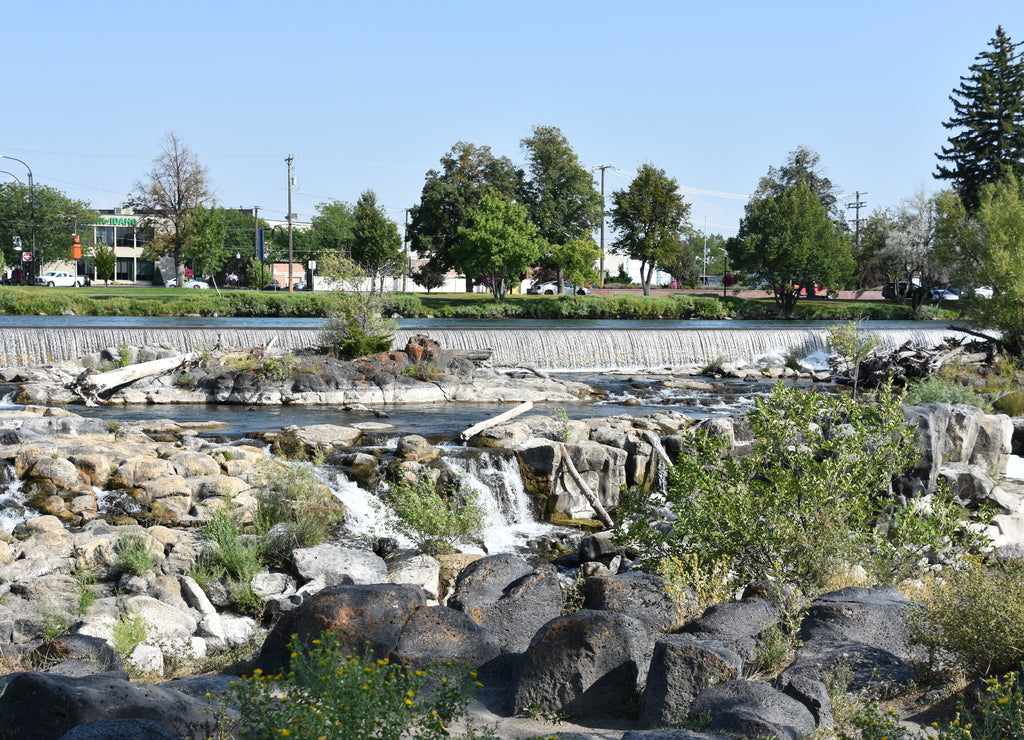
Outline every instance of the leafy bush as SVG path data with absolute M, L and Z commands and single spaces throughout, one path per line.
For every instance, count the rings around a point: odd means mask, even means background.
M 987 678 L 985 691 L 972 711 L 967 709 L 962 699 L 952 721 L 938 728 L 936 740 L 1006 740 L 1020 737 L 1024 731 L 1024 695 L 1021 684 L 1021 672 L 1006 673 L 1002 678 Z
M 945 550 L 950 540 L 967 538 L 965 523 L 934 515 L 926 508 L 909 504 L 903 510 L 885 497 L 891 478 L 919 458 L 917 444 L 901 413 L 900 395 L 890 392 L 879 393 L 870 404 L 859 404 L 849 397 L 814 393 L 779 383 L 767 398 L 759 399 L 748 418 L 755 437 L 750 454 L 737 458 L 728 453 L 727 440 L 692 431 L 685 453 L 671 471 L 666 492 L 629 495 L 620 510 L 616 536 L 619 543 L 637 549 L 646 568 L 655 570 L 664 558 L 697 555 L 711 563 L 723 558 L 731 564 L 739 583 L 763 580 L 795 584 L 811 594 L 826 585 L 831 575 L 858 563 L 871 568 L 874 581 L 888 583 L 907 577 L 925 546 Z M 887 513 L 899 522 L 900 541 L 889 539 L 885 529 L 878 526 Z M 666 506 L 676 516 L 670 527 L 651 525 L 663 519 Z M 907 541 L 907 537 L 922 537 L 925 543 Z
M 478 495 L 475 490 L 450 484 L 439 489 L 429 472 L 421 470 L 415 481 L 411 482 L 403 478 L 389 484 L 386 501 L 391 510 L 386 513 L 388 525 L 396 531 L 412 540 L 427 555 L 453 551 L 455 543 L 467 541 L 480 533 L 483 526 L 484 512 L 478 502 Z
M 120 536 L 115 546 L 116 558 L 116 566 L 122 571 L 135 575 L 141 575 L 153 569 L 157 563 L 149 548 L 146 538 L 138 534 L 128 534 Z
M 922 609 L 915 614 L 911 625 L 912 639 L 927 649 L 933 669 L 962 668 L 971 676 L 1006 672 L 1019 666 L 1024 659 L 1024 562 L 1012 560 L 989 566 L 971 559 L 962 569 L 945 571 L 943 583 L 924 599 Z
M 267 676 L 258 671 L 231 686 L 241 714 L 236 733 L 247 738 L 270 740 L 288 736 L 320 738 L 327 740 L 398 740 L 415 737 L 424 740 L 492 738 L 493 732 L 476 730 L 471 723 L 465 733 L 452 734 L 451 724 L 465 720 L 469 702 L 480 685 L 475 681 L 476 675 L 456 666 L 440 664 L 429 673 L 381 660 L 343 654 L 332 635 L 326 634 L 306 647 L 293 638 L 290 670 L 278 676 Z
M 146 639 L 148 635 L 148 626 L 141 614 L 130 618 L 122 613 L 112 626 L 112 647 L 123 657 L 128 657 L 135 647 Z
M 344 359 L 352 359 L 366 355 L 384 352 L 390 349 L 397 324 L 393 321 L 382 316 L 382 303 L 377 296 L 361 295 L 351 297 L 339 306 L 337 315 L 328 318 L 321 333 L 320 343 L 322 351 Z
M 1024 415 L 1024 392 L 1017 390 L 1013 390 L 1001 396 L 992 403 L 993 407 L 995 411 L 1015 417 Z
M 986 399 L 978 394 L 974 389 L 960 382 L 940 376 L 933 376 L 911 384 L 907 390 L 905 403 L 909 405 L 929 403 L 964 404 L 976 406 L 983 409 L 989 409 L 990 405 Z
M 257 504 L 253 523 L 254 531 L 261 538 L 264 558 L 269 565 L 283 565 L 290 560 L 292 549 L 319 545 L 344 518 L 344 509 L 327 486 L 317 478 L 310 467 L 294 465 L 285 467 L 268 467 L 264 469 L 265 484 L 257 493 Z M 280 524 L 288 525 L 276 533 L 271 531 Z

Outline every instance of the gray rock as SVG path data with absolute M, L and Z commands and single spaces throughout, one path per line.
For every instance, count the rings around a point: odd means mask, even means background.
M 691 707 L 691 715 L 711 714 L 711 722 L 707 730 L 741 737 L 756 738 L 777 738 L 781 740 L 795 740 L 812 734 L 815 729 L 814 717 L 805 705 L 765 683 L 745 680 L 733 680 L 713 686 L 701 693 L 694 701 Z
M 343 584 L 371 584 L 388 582 L 388 570 L 384 560 L 366 548 L 337 543 L 324 543 L 314 547 L 297 549 L 293 553 L 293 562 L 297 573 L 307 581 L 319 580 L 327 587 Z
M 756 596 L 739 601 L 722 603 L 711 607 L 698 619 L 683 626 L 683 632 L 705 638 L 716 639 L 728 645 L 743 657 L 746 662 L 755 659 L 757 637 L 764 630 L 778 623 L 778 611 L 767 601 Z
M 584 609 L 617 611 L 639 619 L 651 633 L 667 632 L 678 626 L 683 618 L 683 612 L 666 590 L 664 581 L 660 576 L 635 571 L 607 577 L 595 577 L 586 579 Z
M 520 671 L 511 688 L 511 700 L 514 713 L 520 713 L 529 707 L 547 711 L 558 711 L 581 717 L 608 717 L 620 711 L 635 696 L 639 678 L 645 666 L 644 657 L 647 644 L 646 628 L 638 621 L 620 613 L 580 610 L 574 614 L 554 619 L 541 629 L 524 653 Z
M 673 635 L 656 640 L 642 700 L 638 723 L 642 727 L 663 727 L 678 724 L 687 714 L 694 699 L 704 690 L 716 684 L 737 678 L 742 671 L 743 660 L 737 653 L 719 641 L 686 635 Z
M 467 665 L 475 669 L 501 654 L 501 648 L 497 639 L 487 630 L 480 626 L 465 614 L 445 606 L 429 606 L 415 610 L 403 628 L 398 643 L 391 656 L 400 663 L 422 669 L 439 662 L 450 661 Z
M 178 736 L 164 729 L 161 725 L 146 719 L 122 719 L 118 720 L 103 720 L 79 725 L 63 735 L 59 740 L 181 740 Z
M 205 704 L 182 693 L 150 684 L 134 685 L 125 680 L 106 676 L 65 677 L 35 672 L 27 672 L 12 675 L 0 700 L 0 740 L 53 740 L 61 737 L 78 725 L 105 720 L 126 719 L 146 719 L 154 722 L 181 740 L 202 740 L 214 734 L 218 721 L 204 712 Z M 53 707 L 60 707 L 62 711 L 53 711 Z

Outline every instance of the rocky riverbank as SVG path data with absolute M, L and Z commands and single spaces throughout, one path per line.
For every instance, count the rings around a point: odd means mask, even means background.
M 548 545 L 561 555 L 553 563 L 523 554 L 431 556 L 378 539 L 352 538 L 343 525 L 317 546 L 289 549 L 280 565 L 260 571 L 248 582 L 262 605 L 258 615 L 240 612 L 225 578 L 198 582 L 195 568 L 214 546 L 203 528 L 219 510 L 252 511 L 274 470 L 291 466 L 280 458 L 332 460 L 368 487 L 384 474 L 436 463 L 444 454 L 420 438 L 403 438 L 396 447 L 369 453 L 358 447 L 364 429 L 331 425 L 277 430 L 225 443 L 203 438 L 204 430 L 166 420 L 112 427 L 55 409 L 32 407 L 0 417 L 0 453 L 9 480 L 26 495 L 20 521 L 0 543 L 0 645 L 9 669 L 0 703 L 0 738 L 61 738 L 75 726 L 99 722 L 85 737 L 112 737 L 108 721 L 135 718 L 156 721 L 165 737 L 206 738 L 217 729 L 211 705 L 230 715 L 224 688 L 234 679 L 230 671 L 150 683 L 169 673 L 197 673 L 234 650 L 256 654 L 254 666 L 274 672 L 288 663 L 283 641 L 293 633 L 310 636 L 344 616 L 345 638 L 355 649 L 369 642 L 378 656 L 421 667 L 442 656 L 476 667 L 485 685 L 476 712 L 498 723 L 501 738 L 537 734 L 539 717 L 572 717 L 577 738 L 668 738 L 642 728 L 672 725 L 687 711 L 710 714 L 708 732 L 675 734 L 670 737 L 803 737 L 832 721 L 822 676 L 843 661 L 854 668 L 852 689 L 895 693 L 912 682 L 917 655 L 908 641 L 904 615 L 910 602 L 891 589 L 847 589 L 820 597 L 806 609 L 797 653 L 789 668 L 771 682 L 747 679 L 762 634 L 785 618 L 780 606 L 753 590 L 744 598 L 683 613 L 658 577 L 632 572 L 629 553 L 613 545 L 606 531 Z M 587 488 L 604 508 L 614 511 L 623 486 L 652 486 L 662 461 L 680 452 L 686 427 L 698 423 L 727 438 L 736 455 L 751 441 L 743 417 L 696 422 L 677 413 L 572 421 L 536 415 L 505 422 L 473 436 L 469 445 L 514 454 L 537 510 L 549 518 L 600 523 Z M 1024 489 L 997 476 L 1023 447 L 1021 423 L 970 407 L 933 405 L 907 408 L 925 456 L 907 484 L 926 497 L 940 479 L 950 480 L 964 506 L 993 505 L 998 512 L 988 530 L 1005 556 L 1019 556 L 1024 543 Z M 113 649 L 123 624 L 145 624 L 144 639 L 123 655 Z M 130 539 L 152 559 L 140 573 L 126 570 L 123 548 Z M 578 591 L 559 576 L 560 570 L 577 573 Z

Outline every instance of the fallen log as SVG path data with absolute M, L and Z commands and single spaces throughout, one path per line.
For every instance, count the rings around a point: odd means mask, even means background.
M 158 375 L 198 362 L 200 358 L 199 353 L 192 353 L 139 363 L 96 374 L 87 369 L 64 386 L 82 397 L 87 406 L 95 406 L 102 402 L 100 394 L 124 386 L 141 379 Z
M 609 527 L 614 526 L 614 522 L 603 506 L 598 498 L 582 478 L 575 466 L 564 443 L 561 446 L 562 459 L 570 476 L 602 522 Z
M 483 431 L 522 414 L 533 408 L 533 401 L 527 401 L 509 410 L 489 419 L 472 426 L 465 430 L 460 435 L 460 439 L 464 442 Z

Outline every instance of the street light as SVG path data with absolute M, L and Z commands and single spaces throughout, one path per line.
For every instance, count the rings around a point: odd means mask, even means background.
M 33 262 L 37 257 L 36 253 L 35 232 L 35 211 L 34 190 L 33 177 L 31 169 L 27 163 L 20 159 L 7 155 L 0 154 L 0 159 L 9 159 L 20 163 L 25 166 L 28 172 L 28 184 L 30 192 L 30 197 L 32 256 Z M 30 277 L 32 277 L 33 268 L 30 262 Z
M 14 173 L 4 170 L 0 170 L 0 174 L 5 174 L 9 175 L 15 179 L 20 185 L 22 182 Z

